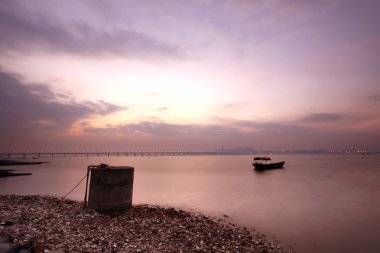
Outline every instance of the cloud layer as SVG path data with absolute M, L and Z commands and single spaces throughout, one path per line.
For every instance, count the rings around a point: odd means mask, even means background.
M 75 122 L 97 115 L 105 115 L 125 109 L 123 107 L 103 101 L 89 102 L 75 102 L 68 96 L 56 95 L 54 91 L 48 86 L 44 84 L 27 84 L 22 82 L 19 76 L 0 70 L 0 132 L 3 142 L 2 144 L 6 144 L 5 140 L 17 140 L 33 136 L 37 136 L 44 139 L 44 135 L 53 133 L 57 134 L 66 132 Z M 67 101 L 62 101 L 63 97 Z
M 297 120 L 285 122 L 264 122 L 227 120 L 219 119 L 218 124 L 183 124 L 149 121 L 120 124 L 109 123 L 108 126 L 97 127 L 91 124 L 91 118 L 95 116 L 100 117 L 126 109 L 124 107 L 103 101 L 90 101 L 76 102 L 70 95 L 58 93 L 46 84 L 35 84 L 25 83 L 20 76 L 0 70 L 0 134 L 1 140 L 0 149 L 9 151 L 10 147 L 24 147 L 23 142 L 28 144 L 25 146 L 40 146 L 44 144 L 50 147 L 56 145 L 58 140 L 63 149 L 76 146 L 80 143 L 87 143 L 91 146 L 97 143 L 114 143 L 107 145 L 111 148 L 116 146 L 120 149 L 139 147 L 149 149 L 148 147 L 194 149 L 216 149 L 225 144 L 232 146 L 250 146 L 263 149 L 272 148 L 280 143 L 285 148 L 303 148 L 340 146 L 345 145 L 350 147 L 358 145 L 376 146 L 380 139 L 379 131 L 368 132 L 364 133 L 343 127 L 352 123 L 342 115 L 334 113 L 314 113 L 304 116 Z M 67 131 L 77 123 L 82 129 L 82 134 L 78 136 L 71 136 Z M 321 126 L 320 124 L 335 124 L 334 128 Z
M 31 13 L 26 8 L 14 1 L 2 2 L 0 8 L 0 52 L 5 53 L 33 53 L 40 52 L 67 53 L 76 55 L 91 56 L 105 56 L 110 55 L 114 56 L 134 58 L 159 57 L 176 58 L 180 57 L 182 53 L 180 48 L 155 39 L 142 33 L 129 30 L 114 28 L 110 30 L 99 30 L 83 22 L 79 21 L 64 24 L 54 21 L 43 16 Z
M 0 70 L 0 131 L 2 149 L 26 145 L 41 147 L 44 142 L 62 148 L 87 143 L 87 147 L 106 142 L 121 148 L 139 146 L 148 149 L 152 147 L 180 147 L 184 149 L 216 149 L 222 146 L 251 146 L 259 149 L 282 148 L 320 148 L 354 146 L 379 147 L 379 101 L 378 42 L 376 2 L 360 3 L 336 0 L 312 2 L 287 0 L 281 1 L 238 1 L 234 0 L 186 1 L 97 1 L 4 1 L 0 2 L 0 64 L 7 70 Z M 44 81 L 33 83 L 27 80 L 55 80 L 70 91 L 72 95 L 55 90 Z M 116 104 L 134 104 L 129 108 Z M 156 59 L 171 59 L 167 63 Z

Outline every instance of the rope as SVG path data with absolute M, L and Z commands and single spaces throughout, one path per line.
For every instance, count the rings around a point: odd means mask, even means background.
M 77 188 L 84 179 L 85 178 L 87 177 L 87 173 L 79 182 L 80 183 L 78 183 L 62 198 L 64 199 L 74 190 Z

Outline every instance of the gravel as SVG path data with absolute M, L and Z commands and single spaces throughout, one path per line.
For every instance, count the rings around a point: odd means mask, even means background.
M 90 209 L 85 209 L 81 202 L 66 200 L 48 196 L 28 196 L 0 195 L 0 247 L 0 253 L 7 252 L 4 246 L 9 242 L 13 245 L 11 249 L 15 249 L 16 245 L 28 245 L 31 250 L 26 252 L 143 252 L 257 252 L 266 253 L 289 252 L 291 251 L 269 241 L 262 234 L 250 232 L 245 228 L 238 227 L 220 219 L 219 220 L 198 214 L 193 214 L 177 209 L 145 205 L 135 205 L 130 213 L 115 217 L 99 214 Z

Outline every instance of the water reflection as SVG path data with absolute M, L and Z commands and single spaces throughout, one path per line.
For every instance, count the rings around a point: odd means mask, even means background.
M 147 203 L 178 207 L 219 217 L 228 216 L 228 220 L 246 227 L 254 228 L 293 246 L 299 252 L 376 252 L 380 245 L 380 241 L 375 238 L 380 232 L 380 187 L 378 166 L 380 159 L 378 155 L 365 156 L 343 155 L 275 155 L 271 158 L 277 161 L 286 160 L 286 169 L 258 172 L 254 171 L 251 156 L 201 156 L 167 157 L 88 157 L 48 158 L 53 163 L 27 168 L 34 174 L 30 177 L 0 178 L 0 194 L 45 194 L 64 196 L 86 173 L 87 165 L 104 163 L 116 166 L 135 166 L 135 177 L 133 193 L 133 203 Z M 84 196 L 84 183 L 69 195 L 70 198 L 82 201 Z

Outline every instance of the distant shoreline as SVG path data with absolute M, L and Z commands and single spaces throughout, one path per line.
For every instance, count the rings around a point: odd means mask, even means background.
M 3 159 L 5 160 L 0 160 L 0 166 L 8 166 L 25 165 L 38 165 L 46 163 L 51 163 L 49 162 L 33 162 L 27 161 L 11 160 L 7 160 Z
M 13 245 L 21 245 L 29 240 L 29 245 L 36 245 L 44 251 L 57 250 L 72 252 L 188 252 L 291 252 L 282 247 L 269 242 L 264 235 L 250 232 L 246 229 L 229 224 L 222 220 L 217 220 L 198 214 L 193 214 L 180 210 L 155 206 L 141 205 L 134 206 L 132 213 L 116 217 L 111 217 L 99 214 L 89 209 L 84 209 L 81 202 L 66 200 L 48 196 L 30 196 L 0 195 L 0 233 L 10 235 L 13 239 Z
M 214 151 L 122 151 L 111 151 L 93 152 L 95 151 L 87 152 L 42 152 L 44 153 L 36 152 L 19 152 L 15 153 L 9 152 L 0 152 L 0 161 L 10 159 L 14 160 L 17 159 L 20 163 L 22 159 L 26 161 L 33 159 L 64 157 L 137 157 L 135 156 L 154 157 L 156 156 L 161 157 L 194 156 L 235 156 L 240 155 L 247 156 L 264 155 L 268 156 L 273 155 L 337 155 L 360 155 L 364 156 L 375 155 L 379 155 L 380 152 L 374 151 L 362 151 L 364 152 L 355 151 L 335 150 L 337 151 L 319 150 L 297 150 L 275 151 L 253 151 L 251 152 L 247 151 L 225 150 L 218 150 Z M 37 165 L 39 162 L 35 162 Z

